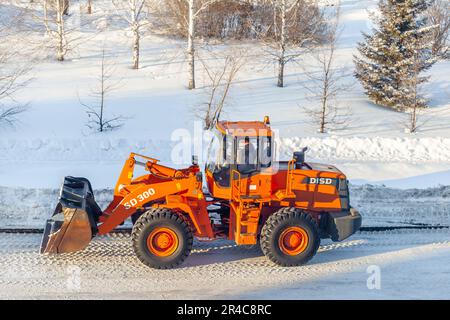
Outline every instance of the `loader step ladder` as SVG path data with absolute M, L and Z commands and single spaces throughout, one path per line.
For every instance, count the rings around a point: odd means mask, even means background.
M 296 196 L 294 192 L 292 191 L 293 179 L 295 167 L 295 160 L 290 160 L 288 163 L 287 167 L 286 178 L 286 184 L 285 189 L 281 189 L 276 192 L 275 195 L 279 200 L 282 200 L 286 198 L 295 198 Z
M 232 202 L 231 205 L 233 211 L 235 215 L 235 224 L 233 230 L 231 230 L 233 237 L 237 244 L 248 244 L 246 245 L 256 244 L 256 234 L 257 236 L 259 218 L 261 209 L 260 210 L 260 206 L 253 207 L 249 207 L 245 206 L 243 202 Z
M 241 177 L 240 173 L 236 170 L 232 170 L 231 175 L 232 179 L 231 180 L 231 199 L 235 201 L 240 202 L 241 198 Z
M 241 176 L 239 172 L 235 170 L 232 170 L 231 175 L 231 205 L 232 209 L 235 214 L 235 226 L 233 231 L 234 240 L 239 244 L 256 244 L 256 238 L 261 207 L 261 203 L 257 201 L 255 206 L 255 200 L 261 199 L 261 195 L 248 195 L 242 194 L 241 185 Z
M 295 197 L 295 195 L 292 191 L 293 173 L 293 172 L 295 168 L 295 160 L 290 160 L 288 163 L 286 179 L 286 197 Z

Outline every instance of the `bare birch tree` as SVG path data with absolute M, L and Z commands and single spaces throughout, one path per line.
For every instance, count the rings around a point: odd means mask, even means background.
M 17 16 L 12 15 L 7 18 L 0 17 L 0 38 L 6 40 L 0 43 L 0 125 L 3 124 L 13 125 L 18 119 L 19 115 L 28 109 L 28 106 L 17 102 L 16 95 L 19 91 L 26 87 L 31 80 L 29 74 L 32 67 L 31 62 L 24 63 L 19 60 L 21 55 L 16 46 L 11 46 L 11 42 L 7 40 L 14 31 L 16 35 L 23 36 L 23 34 L 12 27 L 17 27 L 22 17 L 22 13 L 18 13 Z
M 305 89 L 311 94 L 311 99 L 313 102 L 313 106 L 302 106 L 310 117 L 320 133 L 325 133 L 329 128 L 342 129 L 348 124 L 350 113 L 348 109 L 343 110 L 339 108 L 335 97 L 350 86 L 342 83 L 343 78 L 347 76 L 345 67 L 335 67 L 335 56 L 338 38 L 340 33 L 339 26 L 339 7 L 337 7 L 333 16 L 329 18 L 329 26 L 327 32 L 326 44 L 317 49 L 311 56 L 318 66 L 318 71 L 304 71 L 308 80 L 306 85 L 304 85 Z
M 211 60 L 216 61 L 221 61 L 221 64 L 208 64 L 204 59 L 200 59 L 206 75 L 205 91 L 206 101 L 198 111 L 198 116 L 202 119 L 205 131 L 213 129 L 220 118 L 223 111 L 232 86 L 239 72 L 245 63 L 247 55 L 247 53 L 243 50 L 236 49 L 221 55 L 215 54 Z
M 107 103 L 107 99 L 111 92 L 118 88 L 121 80 L 114 80 L 113 77 L 115 73 L 115 65 L 112 63 L 106 60 L 105 49 L 103 49 L 102 52 L 99 76 L 96 78 L 97 86 L 91 90 L 90 96 L 94 101 L 90 104 L 84 103 L 80 98 L 80 104 L 86 108 L 86 113 L 88 117 L 88 121 L 86 125 L 89 129 L 99 132 L 110 131 L 122 127 L 126 118 L 120 115 L 109 117 L 106 112 Z
M 408 117 L 407 115 L 406 128 L 408 133 L 416 133 L 423 123 L 419 118 L 422 111 L 427 108 L 427 100 L 421 93 L 421 85 L 425 83 L 429 80 L 430 76 L 421 76 L 421 67 L 423 62 L 420 54 L 425 48 L 429 48 L 429 43 L 420 39 L 414 39 L 409 45 L 415 50 L 410 50 L 414 53 L 411 58 L 411 68 L 410 75 L 406 81 L 406 89 L 403 98 L 405 99 L 405 103 L 408 107 L 407 111 Z
M 266 53 L 277 63 L 277 87 L 284 87 L 285 69 L 287 64 L 294 61 L 302 55 L 307 47 L 313 45 L 317 39 L 317 35 L 323 27 L 322 13 L 319 11 L 315 1 L 305 0 L 266 0 L 271 4 L 273 11 L 273 23 L 271 27 L 263 30 L 253 30 L 263 42 Z M 302 19 L 304 26 L 302 29 L 297 29 L 293 32 L 289 31 L 292 25 L 298 26 L 298 19 Z
M 432 31 L 432 37 L 433 41 L 432 50 L 433 54 L 439 58 L 447 59 L 450 58 L 450 2 L 447 0 L 434 0 L 430 6 L 427 10 L 426 14 L 428 19 L 428 24 L 431 26 L 435 26 Z
M 140 65 L 140 45 L 141 39 L 145 30 L 145 26 L 149 24 L 148 17 L 148 8 L 146 4 L 148 0 L 113 0 L 114 5 L 122 18 L 127 22 L 132 33 L 132 69 L 139 69 Z
M 56 42 L 56 57 L 58 61 L 64 61 L 66 55 L 68 50 L 68 43 L 65 26 L 65 17 L 64 17 L 67 13 L 67 9 L 66 4 L 64 0 L 54 0 L 54 14 L 52 18 L 49 12 L 49 0 L 44 0 L 44 23 L 46 28 L 49 35 L 55 38 Z M 55 24 L 52 28 L 51 24 Z
M 69 51 L 73 49 L 79 44 L 80 38 L 76 34 L 81 26 L 81 21 L 75 25 L 68 24 L 68 21 L 71 17 L 68 10 L 69 6 L 69 0 L 34 0 L 29 6 L 31 10 L 29 10 L 34 20 L 42 24 L 45 29 L 45 34 L 50 41 L 46 41 L 46 46 L 54 50 L 57 61 L 64 61 Z
M 86 10 L 87 14 L 92 14 L 92 0 L 87 0 Z
M 408 125 L 408 132 L 410 133 L 414 133 L 418 130 L 419 126 L 419 125 L 418 121 L 421 103 L 423 98 L 421 98 L 418 92 L 418 74 L 415 74 L 411 79 L 411 85 L 410 83 L 411 91 L 410 97 L 411 102 L 409 110 Z
M 63 9 L 63 14 L 65 15 L 69 15 L 70 3 L 70 1 L 68 0 L 61 0 Z
M 196 89 L 195 80 L 195 24 L 201 12 L 208 8 L 210 5 L 221 0 L 205 0 L 201 1 L 197 0 L 186 0 L 188 5 L 187 30 L 187 52 L 188 74 L 188 89 Z
M 191 90 L 196 88 L 195 75 L 195 55 L 196 51 L 195 46 L 195 39 L 196 35 L 195 30 L 195 25 L 201 14 L 205 10 L 214 3 L 221 0 L 175 0 L 167 3 L 165 0 L 160 0 L 150 3 L 153 9 L 158 12 L 158 16 L 165 16 L 164 8 L 169 7 L 172 12 L 176 12 L 178 17 L 177 26 L 183 36 L 186 35 L 187 43 L 185 50 L 186 54 L 188 78 L 188 89 Z

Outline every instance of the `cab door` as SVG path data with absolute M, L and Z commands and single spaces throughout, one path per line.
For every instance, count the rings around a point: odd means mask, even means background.
M 270 195 L 270 189 L 271 183 L 270 176 L 267 169 L 270 168 L 271 162 L 271 155 L 270 140 L 266 139 L 269 137 L 249 136 L 244 136 L 242 137 L 236 137 L 235 144 L 236 158 L 236 170 L 239 174 L 240 178 L 240 191 L 242 196 L 254 198 L 262 198 Z

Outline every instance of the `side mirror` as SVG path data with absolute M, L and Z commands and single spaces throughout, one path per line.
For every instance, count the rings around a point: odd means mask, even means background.
M 294 152 L 293 156 L 293 160 L 294 158 L 296 164 L 296 168 L 301 168 L 305 162 L 305 154 L 308 149 L 309 148 L 305 147 L 300 151 Z
M 198 156 L 194 155 L 192 157 L 192 165 L 198 165 Z

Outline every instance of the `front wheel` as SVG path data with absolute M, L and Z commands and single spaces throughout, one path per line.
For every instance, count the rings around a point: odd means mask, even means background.
M 304 264 L 310 260 L 316 253 L 320 244 L 320 238 L 317 224 L 310 215 L 297 208 L 286 207 L 279 210 L 270 216 L 265 223 L 261 232 L 261 248 L 264 254 L 273 262 L 282 266 L 296 266 Z
M 154 208 L 142 214 L 137 220 L 132 229 L 132 241 L 134 251 L 140 261 L 150 267 L 160 269 L 167 269 L 176 267 L 184 261 L 188 256 L 192 248 L 193 240 L 193 234 L 187 222 L 181 217 L 170 209 L 164 208 Z

